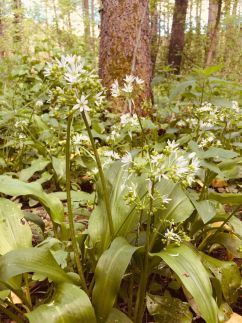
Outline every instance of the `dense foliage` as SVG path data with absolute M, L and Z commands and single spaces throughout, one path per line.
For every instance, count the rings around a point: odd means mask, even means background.
M 166 322 L 187 323 L 200 320 L 209 323 L 226 322 L 236 308 L 241 286 L 240 261 L 242 250 L 242 229 L 241 218 L 242 194 L 241 189 L 242 159 L 241 155 L 242 111 L 241 87 L 237 69 L 229 70 L 239 56 L 229 54 L 228 65 L 216 65 L 202 68 L 204 58 L 194 55 L 195 50 L 203 52 L 204 33 L 194 33 L 192 23 L 187 34 L 181 75 L 173 75 L 171 67 L 162 67 L 166 45 L 162 45 L 153 82 L 153 106 L 140 101 L 145 85 L 138 75 L 128 74 L 121 80 L 114 80 L 110 88 L 104 88 L 97 74 L 95 43 L 90 37 L 91 50 L 86 40 L 76 36 L 70 27 L 69 34 L 58 25 L 49 24 L 47 33 L 53 32 L 57 39 L 49 38 L 46 44 L 28 35 L 35 45 L 29 54 L 25 48 L 17 48 L 22 39 L 8 46 L 6 39 L 13 39 L 16 27 L 9 28 L 4 41 L 5 54 L 1 57 L 0 107 L 0 322 L 8 317 L 14 322 L 84 322 Z M 59 19 L 63 20 L 78 7 L 76 2 L 61 1 Z M 222 62 L 224 41 L 220 40 L 217 62 Z M 34 20 L 25 20 L 25 26 L 42 25 Z M 194 63 L 190 64 L 187 55 L 194 56 Z M 11 17 L 7 16 L 5 26 L 11 22 Z M 42 35 L 42 31 L 36 33 L 35 37 Z M 166 12 L 172 11 L 167 4 Z M 221 31 L 227 41 L 225 30 Z M 156 1 L 152 5 L 160 5 Z

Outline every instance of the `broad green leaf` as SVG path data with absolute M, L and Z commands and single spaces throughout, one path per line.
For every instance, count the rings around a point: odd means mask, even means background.
M 225 176 L 223 174 L 217 165 L 218 164 L 212 163 L 214 162 L 209 162 L 205 160 L 201 160 L 200 165 L 201 163 L 201 165 L 205 170 L 207 169 L 214 173 L 213 179 L 214 178 L 215 178 L 217 174 L 220 178 L 222 178 Z
M 208 195 L 208 199 L 210 200 L 214 200 L 220 202 L 221 204 L 238 205 L 242 205 L 242 194 L 240 193 L 225 193 L 209 192 Z
M 167 206 L 165 210 L 159 210 L 158 214 L 159 218 L 170 220 L 174 220 L 175 223 L 183 222 L 183 221 L 187 220 L 192 213 L 194 209 L 192 204 L 187 196 L 184 192 L 179 184 L 174 184 L 173 182 L 163 179 L 155 186 L 161 195 L 167 195 L 171 200 Z M 154 206 L 159 209 L 159 205 L 155 201 Z
M 50 303 L 39 306 L 31 312 L 26 315 L 30 323 L 41 323 L 45 322 L 52 323 L 96 323 L 95 313 L 91 303 L 88 297 L 85 292 L 76 286 L 68 283 L 64 283 L 57 286 L 54 296 Z
M 241 178 L 242 176 L 242 158 L 240 157 L 229 160 L 224 161 L 220 163 L 219 163 L 218 167 L 220 168 L 223 173 L 225 179 L 234 179 Z
M 9 295 L 10 294 L 10 290 L 0 290 L 0 303 L 1 301 L 1 300 L 5 300 Z
M 41 217 L 34 213 L 30 212 L 24 212 L 24 218 L 28 221 L 33 223 L 37 225 L 41 228 L 42 232 L 44 232 L 45 228 L 45 223 L 42 219 Z
M 129 318 L 129 317 L 119 310 L 115 308 L 113 308 L 110 313 L 105 323 L 132 323 L 132 322 Z
M 33 272 L 41 275 L 47 277 L 57 283 L 62 282 L 66 282 L 73 283 L 72 279 L 61 269 L 48 249 L 44 248 L 25 248 L 11 251 L 6 254 L 0 258 L 0 281 L 7 282 L 9 281 L 9 279 L 23 273 L 29 272 Z
M 216 210 L 215 203 L 212 201 L 205 200 L 201 201 L 197 201 L 193 200 L 193 203 L 196 209 L 204 224 L 205 224 L 212 220 L 216 214 Z
M 235 235 L 231 233 L 227 233 L 221 232 L 215 236 L 215 239 L 212 238 L 212 243 L 217 244 L 219 244 L 227 249 L 227 251 L 237 258 L 241 258 L 242 256 L 242 240 Z
M 65 182 L 66 178 L 66 163 L 65 158 L 60 158 L 52 157 L 52 164 L 56 174 L 59 181 L 64 182 Z
M 163 259 L 167 264 L 177 275 L 186 289 L 191 294 L 195 301 L 202 317 L 207 323 L 218 323 L 218 308 L 216 303 L 212 295 L 212 288 L 207 271 L 202 264 L 199 256 L 193 249 L 183 243 L 180 247 L 170 245 L 164 250 L 158 253 L 149 254 L 152 256 L 157 256 Z
M 188 303 L 184 302 L 177 298 L 173 297 L 167 293 L 166 295 L 162 296 L 148 294 L 146 304 L 150 315 L 154 317 L 156 323 L 161 323 L 165 322 L 174 323 L 191 323 L 193 316 L 190 310 L 190 307 Z
M 238 296 L 238 289 L 240 288 L 241 280 L 239 269 L 235 263 L 231 261 L 222 261 L 209 256 L 205 254 L 202 254 L 202 259 L 203 263 L 206 267 L 210 269 L 210 270 L 219 281 L 220 283 L 224 298 L 230 304 L 236 301 Z
M 126 237 L 128 233 L 132 232 L 137 225 L 138 221 L 138 215 L 135 209 L 125 203 L 124 197 L 128 190 L 127 188 L 132 181 L 138 186 L 137 190 L 144 192 L 143 178 L 139 178 L 131 176 L 130 175 L 127 168 L 119 162 L 115 162 L 106 170 L 105 175 L 108 185 L 108 192 L 111 206 L 111 210 L 114 228 L 116 236 L 121 236 Z M 106 209 L 103 197 L 102 189 L 99 181 L 97 184 L 98 200 L 98 204 L 95 208 L 90 217 L 88 231 L 90 238 L 90 243 L 89 247 L 94 247 L 98 256 L 102 254 L 105 249 L 107 249 L 111 241 L 111 237 L 109 231 L 109 226 L 106 213 Z
M 93 292 L 92 299 L 96 314 L 97 317 L 100 322 L 105 322 L 115 302 L 120 286 L 123 277 L 133 255 L 138 248 L 130 245 L 124 238 L 120 237 L 114 240 L 111 245 L 109 249 L 106 250 L 100 258 L 97 264 L 95 272 L 95 281 L 96 281 Z M 103 294 L 105 290 L 105 295 Z
M 139 212 L 136 211 L 135 206 L 130 206 L 125 203 L 124 197 L 132 183 L 136 186 L 137 193 L 140 198 L 141 199 L 148 194 L 148 188 L 146 178 L 145 176 L 140 176 L 130 175 L 127 168 L 119 162 L 114 162 L 106 172 L 105 175 L 108 181 L 108 186 L 112 215 L 114 228 L 116 236 L 121 236 L 125 237 L 136 228 L 139 216 Z M 168 195 L 171 201 L 165 210 L 161 210 L 159 203 L 154 203 L 158 211 L 157 213 L 159 218 L 164 218 L 168 220 L 173 220 L 177 223 L 185 220 L 190 216 L 194 209 L 190 201 L 182 189 L 179 184 L 175 184 L 170 181 L 162 179 L 155 187 L 161 195 Z M 102 194 L 102 190 L 98 187 L 99 202 L 97 206 L 94 210 L 90 218 L 88 230 L 90 237 L 90 243 L 89 247 L 95 247 L 96 254 L 100 255 L 107 248 L 110 243 L 111 238 L 109 232 L 109 227 L 106 214 L 106 210 Z
M 181 95 L 186 91 L 188 87 L 193 87 L 195 85 L 196 81 L 194 80 L 190 80 L 182 82 L 181 82 L 176 85 L 176 87 L 175 87 L 171 90 L 170 97 L 169 96 L 170 101 L 171 101 L 178 97 L 177 96 Z
M 238 156 L 238 153 L 237 153 L 232 150 L 226 150 L 222 148 L 212 147 L 202 153 L 202 157 L 205 159 L 212 158 L 220 159 L 221 160 L 225 159 L 234 158 Z
M 17 179 L 14 179 L 9 176 L 2 175 L 0 177 L 0 192 L 12 196 L 23 196 L 27 195 L 39 201 L 45 208 L 51 217 L 53 222 L 60 224 L 64 221 L 64 211 L 63 206 L 59 199 L 52 195 L 53 194 L 48 194 L 44 192 L 40 184 L 35 182 L 31 183 L 26 183 Z
M 242 241 L 242 223 L 240 219 L 235 216 L 234 216 L 229 220 L 228 224 L 229 222 L 229 224 L 232 228 L 234 233 L 239 236 L 239 237 Z
M 23 248 L 28 248 L 32 246 L 32 233 L 30 228 L 27 222 L 24 218 L 24 214 L 22 210 L 13 202 L 4 198 L 0 198 L 0 255 L 3 255 L 12 250 Z
M 41 171 L 51 162 L 47 160 L 42 158 L 38 158 L 40 159 L 34 160 L 31 162 L 31 166 L 20 171 L 19 175 L 19 179 L 22 181 L 26 182 L 33 176 L 35 172 Z

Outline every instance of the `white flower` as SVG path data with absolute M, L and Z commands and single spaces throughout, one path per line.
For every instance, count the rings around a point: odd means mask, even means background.
M 120 158 L 119 154 L 115 152 L 110 150 L 111 151 L 104 151 L 103 154 L 105 157 L 111 157 L 111 158 L 116 160 L 120 159 Z
M 179 144 L 176 143 L 174 139 L 172 142 L 169 140 L 167 142 L 167 145 L 170 149 L 171 150 L 173 151 L 176 150 L 179 145 Z
M 88 106 L 88 101 L 86 96 L 82 95 L 80 99 L 77 99 L 77 103 L 78 104 L 74 105 L 73 109 L 75 110 L 79 109 L 80 111 L 81 112 L 88 111 L 90 110 Z
M 75 56 L 71 56 L 63 57 L 62 56 L 60 66 L 63 66 L 65 71 L 64 77 L 66 81 L 70 83 L 74 83 L 77 82 L 81 74 L 82 74 L 85 72 L 84 67 L 85 63 L 82 59 L 81 57 L 77 56 L 73 55 Z
M 181 127 L 186 126 L 186 124 L 183 120 L 179 120 L 177 123 L 177 126 Z
M 208 140 L 203 138 L 200 143 L 199 146 L 201 148 L 205 147 L 208 143 Z
M 165 233 L 165 238 L 169 241 L 174 241 L 181 242 L 182 240 L 180 236 L 178 234 L 174 233 L 174 230 L 172 229 L 167 229 Z
M 70 83 L 77 83 L 80 75 L 78 74 L 65 73 L 64 77 L 67 82 Z
M 113 97 L 118 97 L 120 94 L 119 84 L 117 80 L 115 80 L 113 84 L 111 86 L 111 93 Z
M 200 167 L 200 162 L 198 158 L 197 157 L 193 157 L 191 163 L 192 170 L 196 173 L 197 173 Z
M 126 75 L 125 79 L 123 80 L 127 83 L 132 83 L 136 80 L 135 76 L 131 75 Z
M 46 77 L 50 76 L 52 72 L 53 64 L 48 62 L 47 61 L 47 66 L 45 67 L 44 72 L 43 72 L 45 77 Z
M 125 86 L 121 89 L 125 92 L 128 93 L 132 93 L 133 91 L 133 85 L 131 83 L 127 83 L 123 85 Z
M 121 162 L 125 165 L 129 165 L 128 164 L 132 163 L 133 159 L 132 160 L 132 156 L 130 152 L 128 152 L 121 158 Z
M 120 122 L 123 127 L 125 126 L 134 127 L 139 125 L 137 114 L 135 114 L 131 115 L 130 113 L 126 113 L 126 114 L 121 115 L 120 120 Z
M 198 124 L 198 120 L 194 118 L 191 118 L 187 119 L 187 122 L 192 126 L 196 126 Z
M 43 101 L 41 100 L 37 100 L 35 104 L 36 107 L 42 107 L 43 105 Z
M 151 158 L 151 163 L 157 166 L 161 163 L 165 162 L 164 161 L 164 156 L 163 154 L 160 154 L 156 155 L 152 155 Z
M 240 113 L 240 109 L 237 101 L 232 101 L 232 108 L 236 113 Z
M 203 102 L 203 104 L 199 109 L 200 112 L 208 112 L 212 111 L 212 104 L 210 103 L 205 102 L 204 104 Z
M 73 144 L 78 145 L 79 145 L 84 141 L 89 141 L 89 137 L 86 135 L 85 135 L 81 134 L 83 135 L 77 134 L 73 136 Z
M 138 85 L 140 85 L 144 84 L 144 80 L 140 79 L 139 77 L 135 77 L 135 80 Z
M 186 173 L 188 173 L 188 167 L 189 161 L 182 156 L 179 156 L 176 161 L 176 175 L 179 177 L 185 174 Z
M 97 106 L 101 105 L 103 101 L 105 98 L 106 97 L 102 95 L 103 93 L 104 92 L 100 92 L 96 94 L 95 99 L 95 103 Z
M 200 121 L 200 129 L 203 130 L 209 130 L 213 128 L 214 126 L 212 123 L 208 122 Z
M 162 199 L 163 204 L 168 204 L 172 199 L 167 197 L 169 196 L 168 195 L 164 195 L 163 194 Z

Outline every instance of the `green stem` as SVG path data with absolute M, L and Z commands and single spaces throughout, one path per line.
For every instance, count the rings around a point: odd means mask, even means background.
M 106 208 L 107 215 L 111 237 L 112 240 L 114 236 L 114 227 L 112 218 L 111 209 L 109 198 L 109 194 L 107 188 L 106 182 L 101 162 L 96 146 L 90 127 L 85 113 L 83 110 L 82 115 L 82 117 L 90 139 L 93 150 L 97 165 L 103 190 L 103 194 Z
M 85 292 L 88 294 L 88 289 L 86 283 L 80 258 L 78 243 L 76 237 L 74 223 L 74 219 L 72 207 L 71 192 L 71 173 L 70 156 L 71 150 L 70 152 L 71 142 L 71 131 L 72 119 L 72 115 L 69 115 L 67 119 L 67 127 L 66 148 L 66 186 L 67 200 L 68 216 L 70 231 L 73 250 L 78 273 L 80 277 L 81 285 Z
M 32 309 L 32 303 L 30 291 L 28 277 L 28 273 L 24 273 L 23 275 L 25 284 L 25 290 L 26 298 L 27 300 L 30 305 L 30 309 Z
M 141 273 L 141 281 L 139 287 L 136 304 L 135 307 L 135 317 L 134 319 L 135 323 L 142 323 L 145 307 L 145 300 L 147 285 L 149 274 L 149 257 L 150 245 L 151 225 L 151 221 L 153 213 L 153 197 L 155 184 L 153 181 L 152 184 L 150 202 L 149 212 L 147 217 L 147 221 L 146 240 L 145 247 L 144 264 L 143 269 Z

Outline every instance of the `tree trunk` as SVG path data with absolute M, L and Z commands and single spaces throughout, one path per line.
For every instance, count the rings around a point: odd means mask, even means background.
M 208 27 L 208 31 L 207 35 L 208 39 L 207 48 L 207 52 L 205 66 L 209 66 L 212 64 L 216 54 L 216 50 L 218 39 L 219 25 L 220 21 L 222 4 L 222 0 L 209 0 L 209 6 Z
M 21 0 L 13 0 L 14 18 L 14 27 L 15 25 L 14 32 L 14 38 L 15 42 L 19 42 L 20 41 L 22 37 L 21 36 L 22 30 L 21 30 L 22 12 L 22 7 Z
M 234 0 L 232 11 L 232 15 L 235 16 L 236 16 L 238 7 L 238 0 Z
M 82 0 L 83 15 L 84 27 L 84 35 L 85 43 L 88 49 L 89 47 L 90 49 L 90 33 L 91 35 L 90 28 L 90 21 L 89 4 L 89 0 Z
M 156 1 L 153 8 L 151 8 L 151 51 L 152 71 L 152 79 L 153 77 L 155 72 L 155 68 L 157 56 L 159 50 L 160 38 L 159 23 L 160 25 L 160 18 L 157 6 L 157 5 Z
M 179 74 L 180 72 L 182 58 L 182 54 L 185 42 L 185 27 L 186 15 L 188 4 L 188 0 L 176 0 L 174 10 L 173 17 L 172 30 L 170 43 L 168 57 L 168 64 L 172 66 L 174 69 L 175 74 Z
M 3 14 L 3 5 L 1 2 L 0 5 L 1 3 L 0 12 L 0 57 L 3 57 L 4 55 L 4 50 L 2 49 L 1 48 L 3 48 L 2 45 L 3 45 L 4 29 Z
M 116 78 L 120 82 L 126 75 L 133 74 L 144 80 L 145 84 L 143 94 L 139 101 L 146 100 L 150 100 L 152 96 L 151 85 L 152 71 L 152 67 L 150 45 L 149 18 L 149 13 L 148 0 L 124 0 L 120 1 L 114 0 L 103 0 L 101 23 L 100 56 L 99 55 L 100 76 L 105 87 L 109 88 Z

